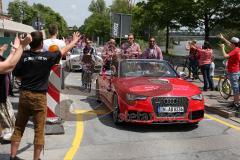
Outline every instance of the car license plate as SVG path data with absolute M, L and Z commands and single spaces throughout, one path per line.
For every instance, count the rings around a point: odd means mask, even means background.
M 184 111 L 184 107 L 182 106 L 173 106 L 175 107 L 171 106 L 167 106 L 163 107 L 158 107 L 158 113 L 183 113 Z

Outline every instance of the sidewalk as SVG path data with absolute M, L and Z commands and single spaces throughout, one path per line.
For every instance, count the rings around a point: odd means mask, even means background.
M 56 135 L 45 135 L 45 139 L 44 154 L 42 151 L 41 158 L 43 160 L 59 160 L 64 158 L 69 149 L 72 145 L 71 143 L 73 138 L 75 134 L 75 121 L 65 121 L 64 125 L 65 133 L 66 134 Z M 29 160 L 31 160 L 33 156 L 34 144 L 33 146 L 34 132 L 34 128 L 33 121 L 29 120 L 20 143 L 18 154 L 19 157 Z M 0 160 L 9 160 L 10 148 L 10 142 L 4 141 L 0 141 Z M 14 94 L 17 96 L 13 97 L 9 97 L 10 100 L 13 105 L 14 111 L 16 114 L 19 100 L 19 94 Z M 61 99 L 66 99 L 63 94 Z
M 235 110 L 232 109 L 227 107 L 233 100 L 233 97 L 231 97 L 227 100 L 223 99 L 220 94 L 219 91 L 208 91 L 206 92 L 202 92 L 204 96 L 205 102 L 205 110 L 209 112 L 214 113 L 225 118 L 227 118 L 239 123 L 240 123 L 240 115 L 239 117 Z M 197 80 L 198 81 L 193 81 L 194 84 L 200 87 L 204 86 L 203 85 L 203 83 L 202 83 Z

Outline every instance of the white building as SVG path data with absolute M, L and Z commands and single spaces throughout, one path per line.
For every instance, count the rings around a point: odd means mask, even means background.
M 6 19 L 0 19 L 0 37 L 13 37 L 17 34 L 15 33 L 29 33 L 35 31 L 35 29 L 31 26 L 26 25 L 21 23 L 16 22 Z

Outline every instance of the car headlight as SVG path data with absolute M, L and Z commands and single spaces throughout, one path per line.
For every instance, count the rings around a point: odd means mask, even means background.
M 147 96 L 139 95 L 130 94 L 126 94 L 126 99 L 129 101 L 144 100 L 148 99 L 147 98 Z
M 203 95 L 202 94 L 198 94 L 191 97 L 193 100 L 203 100 Z

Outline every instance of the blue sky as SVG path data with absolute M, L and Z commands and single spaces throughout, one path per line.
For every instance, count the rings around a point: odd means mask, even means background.
M 79 26 L 83 24 L 85 19 L 86 18 L 92 14 L 88 11 L 88 7 L 91 1 L 92 0 L 28 0 L 28 2 L 31 6 L 34 3 L 42 3 L 43 5 L 51 7 L 53 10 L 61 14 L 67 22 L 69 26 L 71 26 L 75 25 Z M 9 1 L 10 2 L 14 0 L 2 0 L 3 4 L 3 10 L 6 14 L 7 13 L 7 9 Z M 112 0 L 105 0 L 107 6 L 111 5 L 112 4 Z

